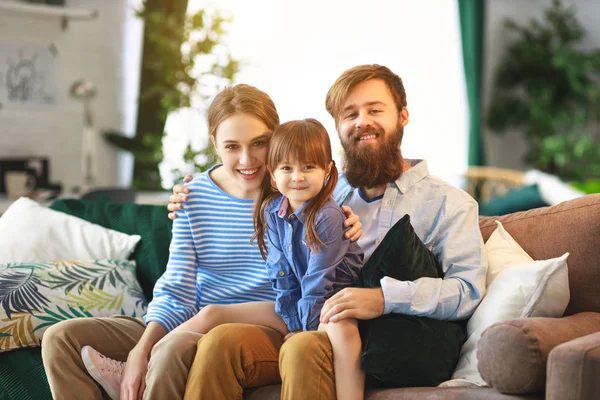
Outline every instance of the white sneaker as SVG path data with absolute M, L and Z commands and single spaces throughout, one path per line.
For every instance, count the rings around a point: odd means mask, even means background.
M 82 360 L 88 372 L 94 379 L 105 390 L 112 400 L 119 400 L 120 396 L 120 386 L 125 363 L 108 358 L 103 355 L 91 347 L 86 345 L 81 350 Z

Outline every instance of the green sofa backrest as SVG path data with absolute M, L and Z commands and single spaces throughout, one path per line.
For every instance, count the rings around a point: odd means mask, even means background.
M 107 198 L 99 198 L 92 200 L 62 199 L 54 201 L 50 208 L 126 234 L 137 234 L 142 237 L 130 259 L 135 259 L 137 266 L 137 276 L 148 302 L 152 299 L 152 290 L 156 281 L 164 272 L 168 261 L 171 236 L 172 221 L 168 218 L 166 206 L 145 205 L 130 203 L 113 203 Z

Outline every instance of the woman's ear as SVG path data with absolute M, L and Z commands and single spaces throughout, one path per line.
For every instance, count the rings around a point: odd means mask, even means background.
M 328 166 L 327 169 L 326 178 L 329 178 L 330 176 L 331 170 L 334 164 L 334 161 L 331 161 Z
M 211 135 L 210 137 L 210 141 L 216 152 L 219 158 L 220 158 L 220 154 L 217 145 L 215 135 Z

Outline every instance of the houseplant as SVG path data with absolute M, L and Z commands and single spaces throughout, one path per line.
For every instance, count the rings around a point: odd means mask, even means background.
M 506 53 L 496 73 L 491 100 L 486 120 L 492 131 L 501 133 L 511 129 L 521 129 L 529 145 L 525 161 L 532 167 L 558 176 L 567 181 L 581 181 L 598 178 L 600 174 L 599 124 L 600 88 L 600 50 L 587 51 L 581 48 L 581 43 L 585 36 L 585 31 L 578 21 L 574 7 L 565 8 L 559 0 L 554 0 L 552 6 L 545 10 L 544 21 L 531 20 L 528 25 L 520 25 L 510 18 L 505 21 L 505 28 L 517 37 L 506 49 Z
M 239 68 L 240 63 L 229 55 L 223 41 L 226 35 L 225 25 L 229 20 L 218 11 L 213 9 L 203 9 L 192 15 L 186 15 L 187 0 L 164 2 L 160 0 L 145 0 L 144 9 L 137 14 L 145 21 L 144 42 L 137 128 L 135 136 L 131 138 L 114 131 L 105 132 L 105 138 L 111 143 L 124 150 L 132 152 L 134 156 L 134 166 L 133 187 L 142 190 L 162 190 L 158 165 L 163 159 L 162 148 L 165 122 L 169 113 L 178 109 L 192 106 L 194 99 L 206 99 L 217 92 L 224 86 L 232 81 Z M 204 153 L 208 155 L 206 165 L 196 166 L 201 170 L 214 160 L 210 148 L 196 153 Z M 188 151 L 185 156 L 191 157 Z

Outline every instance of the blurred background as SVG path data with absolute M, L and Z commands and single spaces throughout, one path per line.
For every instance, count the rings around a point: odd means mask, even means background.
M 206 108 L 216 93 L 228 84 L 247 83 L 266 91 L 274 100 L 282 121 L 310 117 L 318 119 L 327 127 L 339 161 L 342 152 L 332 119 L 324 109 L 325 94 L 333 82 L 346 68 L 365 63 L 384 64 L 402 77 L 406 88 L 410 118 L 402 146 L 404 157 L 427 159 L 431 173 L 466 189 L 483 203 L 519 190 L 521 208 L 550 204 L 585 193 L 600 192 L 600 150 L 598 144 L 600 81 L 600 2 L 593 0 L 375 0 L 286 1 L 274 0 L 0 0 L 0 203 L 9 204 L 16 194 L 42 199 L 59 196 L 78 196 L 104 188 L 121 188 L 136 191 L 138 202 L 163 202 L 167 198 L 159 192 L 168 189 L 186 173 L 201 172 L 215 163 L 214 153 L 207 146 Z M 501 183 L 491 188 L 480 184 L 489 180 Z

